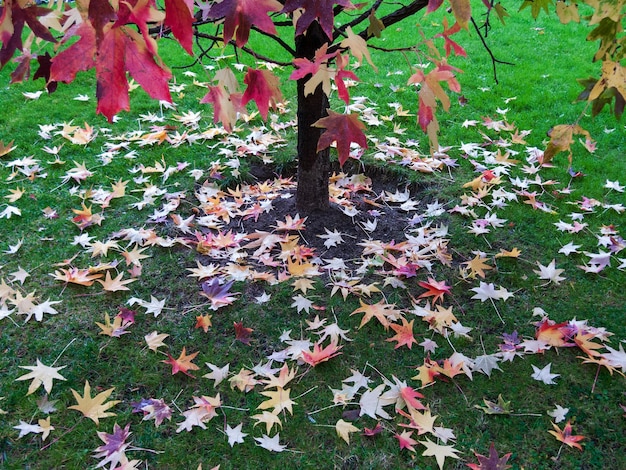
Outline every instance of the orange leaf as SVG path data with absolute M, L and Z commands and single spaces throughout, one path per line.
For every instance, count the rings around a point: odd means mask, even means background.
M 574 447 L 582 451 L 582 446 L 577 443 L 585 438 L 585 437 L 581 435 L 572 435 L 572 427 L 569 419 L 562 431 L 556 424 L 552 423 L 555 430 L 549 430 L 548 432 L 554 436 L 558 440 L 562 442 L 570 447 Z
M 191 362 L 197 355 L 199 353 L 197 352 L 187 355 L 185 346 L 183 349 L 178 359 L 174 359 L 169 353 L 167 353 L 168 359 L 161 362 L 172 365 L 172 375 L 181 372 L 193 378 L 196 378 L 187 371 L 192 370 L 199 370 L 199 367 Z
M 343 346 L 338 346 L 334 343 L 330 343 L 329 345 L 322 349 L 319 343 L 315 343 L 313 347 L 313 352 L 303 351 L 302 356 L 303 361 L 310 365 L 314 367 L 320 363 L 325 362 L 334 357 L 340 354 L 339 350 Z
M 396 333 L 396 335 L 390 338 L 386 339 L 387 342 L 394 341 L 398 341 L 394 348 L 395 350 L 405 344 L 410 350 L 413 343 L 417 343 L 417 342 L 413 334 L 413 326 L 414 320 L 411 320 L 411 322 L 407 322 L 403 317 L 402 320 L 402 325 L 392 323 L 390 326 Z

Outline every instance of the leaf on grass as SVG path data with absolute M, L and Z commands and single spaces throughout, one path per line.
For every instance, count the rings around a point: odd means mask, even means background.
M 211 310 L 217 310 L 222 307 L 232 304 L 236 299 L 237 293 L 229 292 L 234 282 L 233 280 L 225 282 L 222 286 L 219 278 L 214 278 L 213 280 L 204 282 L 201 284 L 202 290 L 201 295 L 207 298 L 211 301 Z
M 502 395 L 498 395 L 498 400 L 495 402 L 485 399 L 483 399 L 485 406 L 474 405 L 475 407 L 481 410 L 487 414 L 511 414 L 513 410 L 511 408 L 511 402 L 503 399 Z
M 156 332 L 158 331 L 154 331 L 144 336 L 144 339 L 149 349 L 156 352 L 160 346 L 164 346 L 163 340 L 170 336 L 167 334 L 160 334 Z
M 126 285 L 136 281 L 137 279 L 132 278 L 130 279 L 122 280 L 124 273 L 122 272 L 117 275 L 116 278 L 111 278 L 110 271 L 107 271 L 104 280 L 98 279 L 97 280 L 102 286 L 103 290 L 110 292 L 122 291 L 126 291 L 130 290 Z
M 62 380 L 67 380 L 57 372 L 67 366 L 56 367 L 46 366 L 37 359 L 36 362 L 36 366 L 18 366 L 21 368 L 32 371 L 17 378 L 16 381 L 20 381 L 32 379 L 28 389 L 27 395 L 29 395 L 36 391 L 42 384 L 45 391 L 49 394 L 53 388 L 53 379 Z
M 582 446 L 578 442 L 586 438 L 581 435 L 572 435 L 572 427 L 570 421 L 568 420 L 562 431 L 556 424 L 552 423 L 554 430 L 549 430 L 548 432 L 561 442 L 569 446 L 570 447 L 574 447 L 582 451 Z
M 253 438 L 258 442 L 258 446 L 270 451 L 277 452 L 281 452 L 285 450 L 287 446 L 279 443 L 280 437 L 278 433 L 272 437 L 270 437 L 264 434 L 261 438 Z
M 447 457 L 459 459 L 459 455 L 456 455 L 459 451 L 452 446 L 447 446 L 434 443 L 429 439 L 427 437 L 425 441 L 418 441 L 427 448 L 422 454 L 424 456 L 434 456 L 440 469 L 443 469 L 445 461 Z
M 76 390 L 70 389 L 77 403 L 78 404 L 67 407 L 70 409 L 74 409 L 81 412 L 86 417 L 93 420 L 98 426 L 100 418 L 115 416 L 115 413 L 107 411 L 121 401 L 117 400 L 106 402 L 109 397 L 115 388 L 111 388 L 91 397 L 91 388 L 89 382 L 86 380 L 84 387 L 84 392 L 82 397 Z
M 396 341 L 397 343 L 394 348 L 394 350 L 404 345 L 411 349 L 413 343 L 417 343 L 417 342 L 413 334 L 413 326 L 414 320 L 411 320 L 411 322 L 407 322 L 404 318 L 401 318 L 402 322 L 402 325 L 399 325 L 392 322 L 389 326 L 397 333 L 392 337 L 385 340 L 389 342 L 392 341 Z
M 494 443 L 492 442 L 489 449 L 489 457 L 474 452 L 474 454 L 478 460 L 478 464 L 472 462 L 466 465 L 473 470 L 506 470 L 512 467 L 506 463 L 512 454 L 508 453 L 500 457 L 496 451 Z
M 313 346 L 313 351 L 302 351 L 302 360 L 306 363 L 314 367 L 323 362 L 325 362 L 336 356 L 340 354 L 339 350 L 343 346 L 337 346 L 337 344 L 332 342 L 322 349 L 318 341 Z
M 254 330 L 252 328 L 244 327 L 242 322 L 232 322 L 235 330 L 235 339 L 246 345 L 250 345 L 250 339 L 251 334 Z
M 350 433 L 360 432 L 360 429 L 350 423 L 340 419 L 335 426 L 336 431 L 339 437 L 340 437 L 348 444 L 350 444 Z
M 199 370 L 199 367 L 191 362 L 198 354 L 199 352 L 192 353 L 188 355 L 186 353 L 186 349 L 184 346 L 179 357 L 175 359 L 167 352 L 168 359 L 160 362 L 168 364 L 172 366 L 172 375 L 181 372 L 193 378 L 196 378 L 187 371 L 192 370 Z

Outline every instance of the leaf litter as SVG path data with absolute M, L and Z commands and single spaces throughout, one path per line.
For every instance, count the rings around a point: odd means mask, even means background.
M 187 371 L 202 369 L 192 361 L 199 352 L 186 353 L 186 345 L 168 344 L 169 334 L 155 330 L 145 336 L 144 345 L 157 354 L 153 360 L 172 366 L 171 375 L 181 371 L 190 380 L 211 379 L 216 390 L 223 387 L 264 397 L 256 412 L 224 425 L 228 445 L 255 444 L 271 452 L 299 451 L 281 443 L 279 429 L 287 436 L 289 417 L 305 397 L 291 397 L 287 383 L 328 361 L 341 360 L 342 348 L 358 335 L 376 331 L 400 353 L 414 344 L 423 347 L 425 356 L 406 377 L 388 379 L 369 363 L 339 384 L 329 384 L 328 409 L 344 408 L 342 419 L 326 415 L 338 438 L 349 444 L 360 428 L 351 423 L 366 415 L 376 422 L 376 434 L 389 434 L 408 452 L 433 457 L 441 469 L 449 459 L 460 459 L 453 430 L 443 427 L 417 390 L 463 376 L 473 381 L 475 373 L 492 376 L 502 363 L 560 348 L 578 347 L 582 361 L 621 375 L 626 371 L 626 360 L 621 343 L 617 349 L 607 345 L 612 333 L 578 319 L 557 323 L 538 307 L 535 337 L 520 337 L 516 331 L 508 332 L 495 301 L 505 301 L 518 293 L 488 280 L 502 258 L 522 261 L 525 254 L 513 245 L 496 251 L 463 254 L 452 246 L 448 225 L 452 213 L 464 218 L 467 231 L 478 238 L 503 228 L 508 221 L 497 216 L 513 203 L 535 211 L 556 213 L 549 199 L 555 194 L 572 195 L 571 185 L 541 178 L 546 162 L 540 149 L 524 146 L 527 133 L 499 118 L 468 122 L 467 127 L 483 125 L 483 142 L 461 145 L 459 153 L 473 165 L 477 176 L 461 186 L 466 190 L 456 205 L 418 198 L 415 192 L 379 177 L 337 169 L 330 179 L 331 211 L 301 217 L 294 209 L 295 179 L 271 174 L 274 153 L 280 152 L 294 123 L 279 116 L 265 124 L 230 134 L 219 126 L 200 131 L 201 112 L 189 111 L 163 116 L 145 114 L 139 119 L 151 127 L 116 135 L 107 130 L 64 123 L 40 125 L 40 137 L 48 143 L 41 152 L 54 154 L 56 160 L 44 162 L 35 156 L 13 158 L 18 145 L 2 144 L 2 162 L 8 192 L 0 218 L 18 219 L 32 202 L 21 196 L 58 165 L 65 170 L 55 191 L 76 202 L 67 223 L 78 235 L 71 251 L 46 274 L 65 287 L 72 283 L 91 292 L 128 292 L 127 305 L 139 307 L 156 318 L 171 308 L 157 291 L 147 301 L 134 296 L 132 283 L 143 280 L 142 263 L 156 248 L 195 250 L 196 266 L 188 267 L 190 282 L 198 284 L 198 300 L 216 313 L 243 300 L 234 283 L 289 283 L 294 289 L 292 309 L 315 317 L 298 340 L 285 330 L 279 339 L 283 347 L 272 350 L 256 368 L 230 362 L 222 366 L 205 363 L 211 371 L 198 379 Z M 607 180 L 602 198 L 571 197 L 570 221 L 555 222 L 556 230 L 572 237 L 558 253 L 579 258 L 579 269 L 595 275 L 609 270 L 626 271 L 625 242 L 616 224 L 594 227 L 594 214 L 607 211 L 621 218 L 625 210 L 619 198 L 625 186 Z M 15 329 L 20 321 L 57 322 L 65 291 L 54 301 L 24 287 L 28 278 L 42 275 L 20 269 L 2 277 L 0 284 L 0 321 Z M 457 149 L 442 149 L 435 155 L 421 154 L 418 142 L 390 135 L 382 140 L 371 138 L 371 156 L 377 161 L 419 172 L 450 185 L 457 162 L 448 155 Z M 472 337 L 472 328 L 461 324 L 462 311 L 455 298 L 458 287 L 476 294 L 470 300 L 490 301 L 503 325 L 499 349 L 472 357 L 457 351 L 451 340 Z M 224 405 L 219 392 L 214 396 L 192 396 L 192 406 L 179 412 L 179 422 L 169 424 L 175 412 L 164 397 L 140 399 L 132 409 L 157 426 L 176 426 L 176 432 L 204 429 Z M 138 468 L 140 460 L 128 460 L 130 422 L 121 427 L 115 424 L 112 434 L 97 432 L 104 445 L 93 450 L 99 466 Z M 176 147 L 202 144 L 211 148 L 217 156 L 202 169 L 185 160 L 141 162 L 142 147 L 165 145 Z M 92 396 L 89 381 L 84 382 L 84 396 L 70 389 L 78 405 L 68 406 L 96 422 L 111 416 L 119 400 L 108 400 L 114 387 Z M 124 203 L 140 217 L 139 225 L 119 229 L 99 241 L 88 235 L 89 228 L 109 225 L 110 210 Z M 327 295 L 357 298 L 361 306 L 350 313 L 361 316 L 359 329 L 347 328 L 326 309 Z M 113 320 L 105 313 L 104 323 L 93 322 L 92 333 L 116 339 L 133 332 L 135 318 L 121 308 Z M 37 358 L 37 366 L 19 365 L 32 371 L 13 380 L 33 379 L 26 393 L 34 393 L 41 385 L 52 394 L 53 379 L 66 380 L 57 371 L 68 366 L 46 366 Z M 75 160 L 72 167 L 60 158 L 72 145 L 88 146 L 101 139 L 104 150 L 98 155 L 102 169 Z M 567 279 L 553 260 L 527 260 L 535 269 L 537 288 L 546 289 Z M 117 160 L 128 161 L 129 179 L 97 184 L 99 171 Z M 362 114 L 362 120 L 403 118 L 405 114 L 382 116 L 364 98 L 354 98 L 349 110 Z M 32 425 L 20 419 L 18 439 L 28 433 L 40 434 L 43 441 L 54 428 L 48 418 Z M 256 332 L 239 321 L 228 334 L 249 348 Z M 571 447 L 581 448 L 568 423 L 563 432 L 556 426 L 548 432 Z M 224 178 L 238 180 L 243 160 L 249 161 L 255 181 L 222 186 Z M 512 413 L 501 395 L 496 403 L 485 397 L 483 411 L 488 414 Z M 27 233 L 17 233 L 4 251 L 5 259 L 20 253 Z M 549 364 L 542 369 L 533 365 L 533 378 L 546 384 L 554 383 Z M 451 344 L 454 354 L 432 360 L 439 341 Z M 206 333 L 212 328 L 211 315 L 195 317 L 197 327 Z M 582 248 L 581 231 L 593 231 L 597 246 Z M 42 208 L 42 220 L 56 220 L 60 215 L 54 207 Z M 389 302 L 384 292 L 406 292 L 405 302 Z M 457 272 L 454 279 L 437 278 L 438 265 Z M 346 168 L 360 166 L 361 152 L 353 150 Z M 492 445 L 488 460 L 504 465 L 510 454 L 499 458 Z M 416 321 L 422 321 L 422 343 L 415 339 Z M 328 286 L 330 295 L 316 291 L 316 280 Z M 374 318 L 376 324 L 365 333 L 359 331 Z M 161 124 L 165 119 L 177 121 L 182 127 Z M 264 292 L 256 298 L 266 302 L 271 297 Z M 287 117 L 288 102 L 278 106 Z M 264 424 L 265 433 L 255 432 L 257 424 Z M 324 410 L 309 410 L 310 419 Z M 169 184 L 174 177 L 187 183 Z M 168 351 L 181 351 L 177 360 Z M 476 454 L 482 464 L 488 457 Z M 164 365 L 163 380 L 170 373 Z M 243 120 L 254 122 L 254 114 Z

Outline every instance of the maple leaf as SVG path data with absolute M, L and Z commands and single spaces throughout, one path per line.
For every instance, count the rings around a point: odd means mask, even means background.
M 448 28 L 448 23 L 447 18 L 444 17 L 442 24 L 443 26 L 443 32 L 436 35 L 433 37 L 442 37 L 444 40 L 444 48 L 446 55 L 446 57 L 449 56 L 452 51 L 458 56 L 466 57 L 467 55 L 463 47 L 462 47 L 457 43 L 455 41 L 451 40 L 449 36 L 453 35 L 461 30 L 461 24 L 457 21 L 452 27 Z
M 512 402 L 508 401 L 508 402 L 503 399 L 502 395 L 498 395 L 497 403 L 486 399 L 483 399 L 485 406 L 474 405 L 476 406 L 474 407 L 480 409 L 487 414 L 509 414 L 513 412 L 512 411 L 510 404 Z
M 213 4 L 207 13 L 208 17 L 217 19 L 220 18 L 225 18 L 224 24 L 223 39 L 224 43 L 228 43 L 234 36 L 237 47 L 243 47 L 248 41 L 250 30 L 253 25 L 262 31 L 271 35 L 276 35 L 275 25 L 267 13 L 279 11 L 282 7 L 281 3 L 275 0 L 224 0 Z
M 352 142 L 357 144 L 364 149 L 368 148 L 366 137 L 363 131 L 366 127 L 359 119 L 358 114 L 341 114 L 328 109 L 328 116 L 321 118 L 311 125 L 315 127 L 327 129 L 321 135 L 317 145 L 318 152 L 326 148 L 330 147 L 333 142 L 337 143 L 338 156 L 340 165 L 344 164 L 350 156 L 350 146 Z
M 578 442 L 586 438 L 581 435 L 572 435 L 572 427 L 569 419 L 566 424 L 562 430 L 556 424 L 552 423 L 554 430 L 549 430 L 548 432 L 561 442 L 569 446 L 570 447 L 574 447 L 582 451 L 582 446 Z
M 220 278 L 215 278 L 210 281 L 206 281 L 201 284 L 202 290 L 201 295 L 207 298 L 211 301 L 210 310 L 217 310 L 222 307 L 232 304 L 236 300 L 235 296 L 239 294 L 230 292 L 230 290 L 234 283 L 234 280 L 228 281 L 221 285 L 220 285 Z
M 402 325 L 399 325 L 392 322 L 389 326 L 397 333 L 392 337 L 385 340 L 388 341 L 395 341 L 398 343 L 393 347 L 396 349 L 404 345 L 411 349 L 413 343 L 417 343 L 417 342 L 413 334 L 413 326 L 414 320 L 411 320 L 411 322 L 407 322 L 404 318 L 401 318 L 402 322 Z
M 419 443 L 412 438 L 413 431 L 409 431 L 405 430 L 400 434 L 395 433 L 394 437 L 398 440 L 401 450 L 406 449 L 412 452 L 416 452 L 414 446 Z
M 107 314 L 105 314 L 104 324 L 102 323 L 96 322 L 96 324 L 101 330 L 100 334 L 112 337 L 120 337 L 124 334 L 130 333 L 125 329 L 132 324 L 132 322 L 124 321 L 121 315 L 115 315 L 114 320 L 111 324 L 110 316 Z
M 36 362 L 36 366 L 19 366 L 19 367 L 32 371 L 17 378 L 16 381 L 19 381 L 32 379 L 28 389 L 27 395 L 29 395 L 36 391 L 43 384 L 45 392 L 50 393 L 52 389 L 54 379 L 61 380 L 67 380 L 57 372 L 67 366 L 56 367 L 46 366 L 37 359 Z
M 428 278 L 427 282 L 421 280 L 418 284 L 423 288 L 427 289 L 427 292 L 421 294 L 419 298 L 433 297 L 433 302 L 442 301 L 444 295 L 450 293 L 451 286 L 448 286 L 445 281 L 439 281 L 439 282 L 432 278 Z
M 512 454 L 513 453 L 508 453 L 501 457 L 498 454 L 495 448 L 495 444 L 492 442 L 489 449 L 489 456 L 487 457 L 474 451 L 474 454 L 478 460 L 478 464 L 472 463 L 465 465 L 474 470 L 505 470 L 512 467 L 506 463 Z
M 282 423 L 277 415 L 274 414 L 267 411 L 263 411 L 262 413 L 251 416 L 251 418 L 257 421 L 254 425 L 254 427 L 261 423 L 265 423 L 266 427 L 266 432 L 269 433 L 275 424 L 276 425 L 282 427 Z
M 212 315 L 201 315 L 196 317 L 196 323 L 194 327 L 194 328 L 199 329 L 203 329 L 204 332 L 207 333 L 209 328 L 213 325 L 211 321 Z
M 218 385 L 228 376 L 230 364 L 226 364 L 224 367 L 220 368 L 211 363 L 204 363 L 213 371 L 204 375 L 202 377 L 214 380 L 214 386 Z
M 350 52 L 357 60 L 359 65 L 362 63 L 363 57 L 365 57 L 369 64 L 373 67 L 375 71 L 379 71 L 378 70 L 372 61 L 367 47 L 367 42 L 362 37 L 358 35 L 353 32 L 350 26 L 345 30 L 346 38 L 339 45 L 344 48 L 349 48 Z
M 348 444 L 350 444 L 350 434 L 356 432 L 360 432 L 360 429 L 350 423 L 341 419 L 336 422 L 335 428 L 338 435 L 340 437 Z
M 196 378 L 187 371 L 192 370 L 199 370 L 199 367 L 191 362 L 195 358 L 199 352 L 192 353 L 188 355 L 186 353 L 186 349 L 184 346 L 179 357 L 175 359 L 167 352 L 168 359 L 160 362 L 172 365 L 172 375 L 181 372 L 193 378 Z
M 221 122 L 227 132 L 231 132 L 236 121 L 237 117 L 238 106 L 241 101 L 241 94 L 229 94 L 223 85 L 219 84 L 216 86 L 209 86 L 208 91 L 205 96 L 201 99 L 200 103 L 213 103 L 213 123 Z
M 244 78 L 244 82 L 247 86 L 241 99 L 241 106 L 245 106 L 249 101 L 254 100 L 256 103 L 260 113 L 265 121 L 267 118 L 269 107 L 276 108 L 278 102 L 281 102 L 283 98 L 280 91 L 278 78 L 268 70 L 256 69 L 249 68 Z
M 68 406 L 69 409 L 74 409 L 81 412 L 84 416 L 93 420 L 99 426 L 99 419 L 115 415 L 116 414 L 107 411 L 121 401 L 117 400 L 106 402 L 109 397 L 115 388 L 111 388 L 91 397 L 91 388 L 89 382 L 86 380 L 84 387 L 84 392 L 82 397 L 75 390 L 71 389 L 72 394 L 77 402 L 77 405 Z
M 165 0 L 165 15 L 164 24 L 171 28 L 172 34 L 189 54 L 193 55 L 192 47 L 193 35 L 193 23 L 194 19 L 193 12 L 193 5 L 185 0 Z
M 130 424 L 129 422 L 123 429 L 115 422 L 112 434 L 104 432 L 97 432 L 98 438 L 104 442 L 104 445 L 98 446 L 95 450 L 94 458 L 98 459 L 105 457 L 104 459 L 99 462 L 98 467 L 103 467 L 108 464 L 110 464 L 112 468 L 119 468 L 117 467 L 121 460 L 125 458 L 125 452 L 131 443 L 127 443 L 126 440 L 132 434 L 129 430 Z
M 95 273 L 87 269 L 71 268 L 67 269 L 63 268 L 57 270 L 51 275 L 55 279 L 67 283 L 71 283 L 86 286 L 91 286 L 95 281 L 103 276 L 101 273 Z
M 383 383 L 373 389 L 365 391 L 362 395 L 359 401 L 360 409 L 359 416 L 367 415 L 376 420 L 378 415 L 384 419 L 391 419 L 390 415 L 382 408 L 395 402 L 395 400 L 391 398 L 383 398 L 383 392 L 386 387 L 387 386 Z
M 334 13 L 335 5 L 346 10 L 354 9 L 356 7 L 348 0 L 287 0 L 285 3 L 281 13 L 292 13 L 297 10 L 304 10 L 302 14 L 298 17 L 296 24 L 296 36 L 304 34 L 312 23 L 317 20 L 328 39 L 333 39 Z
M 375 304 L 365 304 L 360 298 L 359 300 L 361 307 L 353 311 L 350 315 L 353 315 L 359 313 L 365 313 L 360 324 L 359 329 L 361 328 L 370 321 L 373 316 L 385 327 L 386 331 L 390 324 L 390 320 L 395 321 L 401 317 L 401 312 L 395 309 L 395 305 L 386 303 L 382 300 Z
M 438 466 L 442 470 L 445 462 L 446 457 L 458 459 L 460 457 L 455 453 L 459 452 L 452 446 L 447 446 L 434 443 L 429 439 L 427 437 L 425 441 L 418 441 L 427 448 L 422 454 L 424 456 L 433 456 L 436 458 Z
M 564 408 L 557 404 L 555 409 L 547 412 L 548 415 L 554 418 L 556 423 L 558 423 L 564 420 L 566 416 L 569 411 L 569 408 Z
M 254 438 L 258 443 L 259 446 L 267 450 L 275 452 L 281 452 L 285 450 L 287 446 L 285 445 L 281 445 L 279 441 L 280 437 L 278 433 L 272 437 L 270 437 L 264 434 L 261 438 Z
M 470 275 L 474 277 L 478 276 L 484 279 L 485 277 L 485 271 L 493 269 L 493 267 L 486 264 L 485 261 L 486 258 L 482 257 L 477 254 L 472 260 L 462 263 L 463 264 L 467 265 L 470 271 Z M 498 255 L 495 256 L 498 257 Z
M 242 432 L 242 427 L 243 423 L 241 423 L 233 428 L 227 424 L 224 432 L 228 438 L 228 443 L 232 448 L 236 443 L 240 444 L 244 442 L 244 438 L 248 435 Z
M 252 328 L 244 327 L 242 322 L 232 322 L 235 330 L 235 339 L 241 342 L 246 345 L 250 345 L 250 336 L 253 330 Z
M 156 428 L 166 419 L 171 420 L 172 410 L 165 402 L 163 399 L 156 399 L 150 398 L 148 399 L 143 399 L 137 403 L 132 403 L 133 409 L 133 413 L 138 412 L 144 412 L 143 421 L 154 419 Z
M 323 362 L 325 362 L 338 355 L 342 353 L 338 351 L 343 347 L 332 342 L 322 349 L 319 342 L 315 342 L 313 346 L 313 351 L 302 351 L 302 360 L 313 367 Z
M 556 269 L 554 258 L 546 267 L 537 262 L 539 269 L 533 271 L 540 277 L 538 278 L 546 280 L 550 283 L 558 284 L 567 278 L 560 276 L 561 273 L 564 272 L 564 269 Z
M 292 405 L 297 404 L 290 399 L 290 389 L 284 389 L 281 387 L 276 387 L 277 389 L 273 391 L 263 391 L 259 393 L 269 398 L 270 399 L 261 403 L 257 408 L 262 410 L 271 409 L 273 408 L 272 413 L 278 415 L 283 410 L 287 410 L 291 414 L 293 414 Z
M 156 331 L 152 331 L 152 332 L 144 336 L 144 339 L 149 349 L 156 352 L 160 346 L 164 346 L 163 340 L 169 336 L 169 334 L 160 334 Z

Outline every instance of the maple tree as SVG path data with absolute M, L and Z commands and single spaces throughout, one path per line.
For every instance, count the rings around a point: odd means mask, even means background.
M 55 0 L 46 8 L 30 4 L 25 0 L 7 0 L 0 8 L 0 69 L 16 55 L 18 65 L 11 74 L 11 82 L 21 82 L 30 76 L 31 61 L 37 60 L 38 68 L 32 78 L 45 78 L 48 91 L 54 91 L 58 82 L 71 83 L 79 72 L 96 69 L 97 111 L 111 120 L 120 111 L 130 109 L 128 76 L 133 79 L 154 99 L 171 102 L 168 82 L 173 76 L 159 55 L 156 37 L 172 35 L 189 55 L 199 52 L 198 61 L 211 61 L 213 48 L 219 55 L 229 46 L 263 60 L 265 68 L 246 68 L 243 81 L 246 87 L 242 94 L 231 67 L 220 68 L 215 74 L 202 101 L 213 105 L 215 123 L 221 122 L 227 131 L 231 131 L 238 116 L 250 101 L 254 101 L 262 117 L 267 120 L 270 108 L 276 108 L 282 99 L 281 85 L 272 70 L 275 65 L 295 67 L 289 79 L 297 81 L 298 163 L 297 207 L 304 211 L 329 208 L 328 178 L 330 167 L 330 146 L 336 143 L 340 165 L 359 154 L 352 151 L 353 144 L 363 149 L 369 145 L 357 114 L 336 112 L 330 109 L 329 97 L 334 83 L 340 100 L 351 103 L 346 81 L 359 79 L 349 64 L 351 56 L 359 67 L 365 59 L 375 70 L 367 45 L 383 35 L 385 29 L 424 10 L 430 14 L 444 4 L 442 0 L 391 2 L 380 0 L 355 4 L 350 1 L 274 0 L 225 0 L 207 3 L 181 0 L 112 2 L 105 0 L 80 1 L 70 13 L 62 13 L 63 0 Z M 415 34 L 402 51 L 422 49 L 435 67 L 429 71 L 417 68 L 406 82 L 418 89 L 417 123 L 428 136 L 432 152 L 439 151 L 437 107 L 450 110 L 451 101 L 442 84 L 454 92 L 461 92 L 455 75 L 459 70 L 446 62 L 449 55 L 466 56 L 464 48 L 450 37 L 474 24 L 479 34 L 489 31 L 489 17 L 493 12 L 503 22 L 508 13 L 500 3 L 483 2 L 488 12 L 482 29 L 474 22 L 469 0 L 450 1 L 451 18 L 443 18 L 443 31 L 429 38 Z M 578 3 L 556 2 L 555 10 L 562 23 L 586 21 L 593 28 L 586 39 L 600 42 L 593 61 L 602 61 L 601 76 L 580 81 L 585 88 L 578 99 L 590 101 L 594 115 L 611 103 L 616 116 L 622 115 L 626 99 L 625 72 L 623 64 L 623 31 L 619 26 L 625 13 L 623 3 L 591 0 L 584 2 L 593 8 L 592 16 L 580 17 Z M 554 128 L 544 158 L 546 163 L 558 152 L 569 151 L 575 134 L 582 135 L 590 142 L 590 135 L 577 124 L 559 124 Z M 261 44 L 250 42 L 253 32 L 278 45 L 291 57 L 291 62 L 264 55 Z M 548 12 L 553 3 L 547 0 L 523 0 L 520 9 L 530 8 L 535 19 L 543 9 Z M 83 228 L 100 220 L 84 207 L 74 220 Z M 443 54 L 434 47 L 436 37 L 444 39 Z M 117 290 L 126 288 L 120 278 L 111 288 Z M 88 128 L 78 139 L 92 139 Z M 38 38 L 41 50 L 34 51 L 33 38 Z M 85 172 L 75 173 L 67 177 L 85 177 Z M 23 42 L 24 31 L 30 31 L 30 36 Z M 53 51 L 45 42 L 56 44 Z M 387 50 L 377 43 L 377 49 Z

